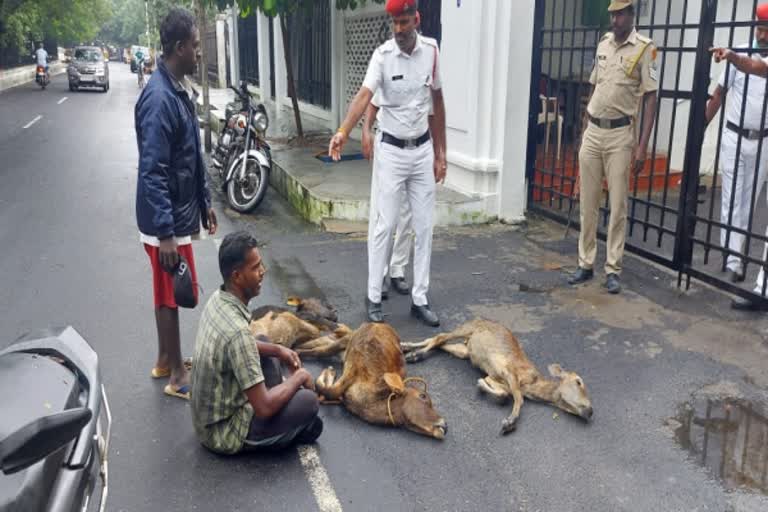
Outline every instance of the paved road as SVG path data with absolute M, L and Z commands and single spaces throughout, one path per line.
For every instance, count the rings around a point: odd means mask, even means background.
M 442 444 L 407 432 L 369 426 L 336 407 L 322 409 L 327 430 L 314 450 L 256 457 L 218 457 L 201 448 L 194 438 L 187 403 L 162 395 L 162 383 L 149 379 L 155 346 L 148 264 L 137 238 L 134 214 L 136 155 L 132 111 L 138 91 L 126 65 L 112 64 L 112 91 L 69 93 L 61 76 L 44 93 L 32 84 L 0 94 L 0 345 L 6 345 L 25 331 L 43 326 L 73 324 L 98 350 L 115 417 L 111 458 L 110 510 L 480 510 L 540 511 L 765 510 L 766 502 L 754 493 L 729 493 L 681 449 L 665 424 L 691 396 L 713 383 L 764 408 L 768 363 L 764 321 L 722 314 L 728 299 L 705 289 L 681 298 L 668 284 L 675 278 L 633 260 L 628 266 L 627 283 L 634 291 L 609 301 L 596 283 L 577 292 L 564 289 L 557 266 L 571 261 L 573 244 L 556 244 L 543 228 L 525 232 L 501 226 L 441 231 L 435 242 L 433 299 L 449 328 L 479 313 L 505 323 L 518 333 L 531 358 L 542 366 L 555 360 L 585 377 L 597 415 L 589 425 L 545 405 L 526 403 L 517 433 L 502 438 L 497 433 L 508 408 L 493 404 L 474 391 L 478 374 L 465 363 L 442 354 L 408 370 L 427 379 L 434 402 L 451 425 Z M 288 294 L 323 295 L 338 305 L 343 320 L 354 326 L 363 321 L 364 239 L 323 234 L 298 220 L 272 192 L 254 219 L 221 214 L 222 236 L 235 229 L 247 228 L 265 243 L 270 272 L 259 303 L 280 304 Z M 433 333 L 408 319 L 408 299 L 394 298 L 385 308 L 404 339 L 419 340 Z M 196 252 L 205 297 L 218 285 L 215 240 L 198 242 Z M 184 353 L 191 354 L 199 310 L 181 314 Z M 323 366 L 312 362 L 307 366 L 316 374 Z

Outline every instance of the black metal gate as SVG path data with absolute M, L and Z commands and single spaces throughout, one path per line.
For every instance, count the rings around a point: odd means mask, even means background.
M 258 86 L 260 85 L 259 76 L 259 61 L 257 21 L 257 15 L 253 13 L 246 18 L 238 17 L 238 42 L 240 79 Z
M 331 8 L 330 2 L 315 2 L 309 9 L 299 9 L 287 19 L 287 23 L 291 37 L 291 48 L 293 69 L 298 98 L 307 103 L 330 109 L 331 105 Z
M 739 130 L 729 130 L 727 121 L 754 132 L 766 129 L 767 82 L 754 77 L 745 77 L 743 101 L 738 102 L 731 90 L 724 91 L 721 114 L 708 128 L 706 113 L 708 100 L 718 78 L 727 83 L 737 75 L 734 67 L 714 64 L 709 51 L 713 45 L 731 47 L 749 43 L 736 51 L 752 54 L 756 30 L 753 16 L 759 0 L 636 0 L 636 30 L 653 39 L 658 49 L 658 105 L 646 166 L 638 175 L 630 174 L 626 249 L 679 272 L 678 284 L 693 277 L 743 297 L 765 300 L 766 286 L 758 274 L 766 263 L 768 210 L 762 186 L 766 170 L 754 162 L 768 161 L 768 149 L 762 150 L 764 139 L 747 140 Z M 598 41 L 608 31 L 606 11 L 609 0 L 536 0 L 527 164 L 528 209 L 579 228 L 578 200 L 574 193 L 577 180 L 579 143 L 591 87 L 589 80 Z M 742 282 L 732 280 L 733 275 L 724 273 L 729 255 L 737 268 L 740 262 L 747 278 Z M 598 236 L 604 240 L 609 212 L 607 194 L 603 195 Z M 750 81 L 763 111 L 751 112 L 746 109 Z M 725 147 L 745 168 L 737 170 L 719 160 Z M 736 199 L 742 189 L 751 187 L 751 197 L 740 202 Z M 731 201 L 721 208 L 723 194 Z M 637 122 L 641 128 L 647 120 L 641 117 Z M 744 190 L 741 197 L 750 196 L 749 190 Z

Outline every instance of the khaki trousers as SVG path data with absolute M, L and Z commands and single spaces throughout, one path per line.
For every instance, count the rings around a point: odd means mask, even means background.
M 603 179 L 607 179 L 610 210 L 610 218 L 607 235 L 607 255 L 605 269 L 606 274 L 621 274 L 621 264 L 624 252 L 629 178 L 635 144 L 634 125 L 612 129 L 603 129 L 589 122 L 585 132 L 579 154 L 580 178 L 580 212 L 581 230 L 579 240 L 579 267 L 586 269 L 593 269 L 597 251 L 596 241 Z

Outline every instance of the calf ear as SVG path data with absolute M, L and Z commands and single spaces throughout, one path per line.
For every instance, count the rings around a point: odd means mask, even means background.
M 404 392 L 404 384 L 402 379 L 399 374 L 393 373 L 385 373 L 383 376 L 384 381 L 393 393 L 399 394 Z
M 302 299 L 296 296 L 291 296 L 287 298 L 286 304 L 293 307 L 298 307 L 303 303 Z
M 559 364 L 555 363 L 556 364 L 551 364 L 548 366 L 548 370 L 551 376 L 556 377 L 562 377 L 563 373 L 563 370 Z

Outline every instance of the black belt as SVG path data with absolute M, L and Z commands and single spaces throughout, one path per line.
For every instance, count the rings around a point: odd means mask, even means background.
M 596 118 L 589 114 L 588 115 L 590 122 L 603 129 L 613 129 L 631 125 L 632 118 L 627 116 L 625 117 L 614 119 L 604 119 Z
M 382 131 L 382 142 L 404 149 L 410 149 L 418 147 L 430 140 L 430 134 L 428 130 L 421 136 L 414 139 L 401 139 Z
M 757 130 L 753 130 L 741 128 L 733 122 L 729 121 L 725 124 L 727 128 L 736 133 L 741 135 L 741 136 L 750 140 L 758 140 L 764 138 L 768 136 L 768 129 L 764 129 L 763 131 Z

